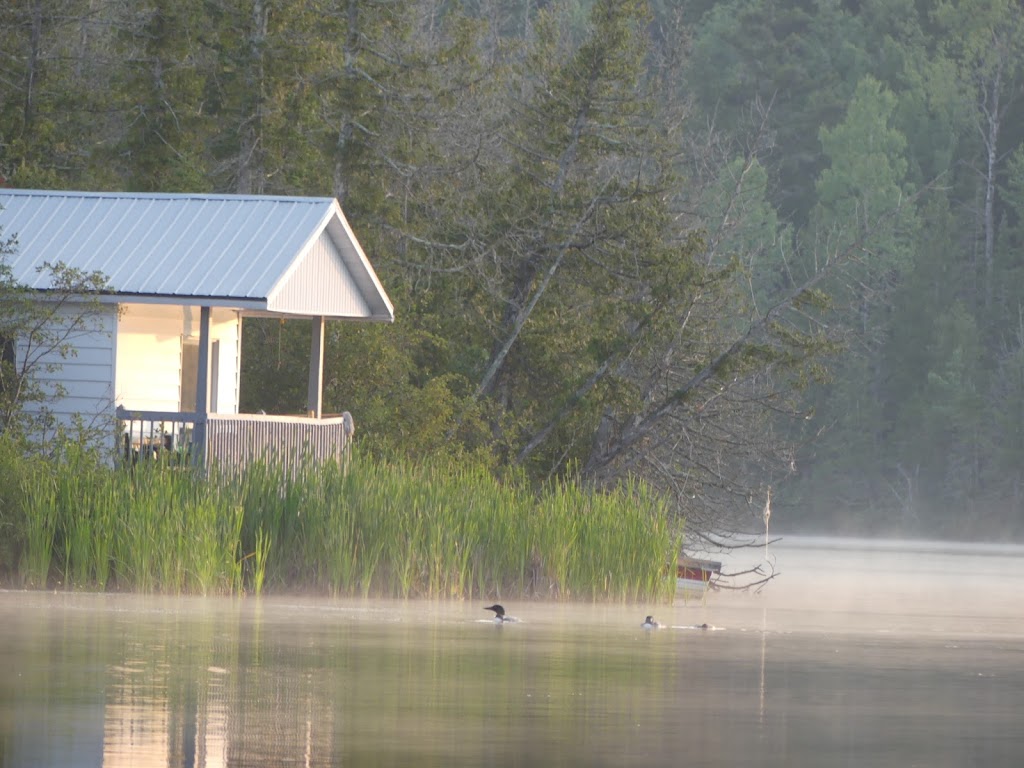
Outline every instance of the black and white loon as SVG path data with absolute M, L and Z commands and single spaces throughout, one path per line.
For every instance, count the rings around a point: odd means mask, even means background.
M 494 622 L 498 623 L 509 623 L 518 621 L 515 617 L 506 615 L 505 610 L 501 604 L 496 604 L 486 607 L 483 609 L 493 611 L 495 614 Z
M 645 619 L 641 626 L 645 629 L 654 629 L 662 627 L 657 621 L 655 621 L 653 616 L 647 615 Z

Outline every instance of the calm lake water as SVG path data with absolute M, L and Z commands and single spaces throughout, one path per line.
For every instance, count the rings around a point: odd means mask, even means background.
M 4 768 L 160 766 L 672 766 L 1019 766 L 1024 764 L 1024 548 L 790 538 L 772 546 L 768 554 L 781 574 L 760 594 L 720 592 L 676 606 L 570 605 L 505 601 L 521 623 L 500 626 L 486 621 L 489 599 L 454 603 L 259 599 L 143 598 L 118 595 L 0 592 L 0 763 Z M 647 612 L 671 627 L 646 632 L 638 626 Z M 765 555 L 749 549 L 730 557 L 737 567 Z M 690 628 L 706 622 L 718 628 L 711 631 Z

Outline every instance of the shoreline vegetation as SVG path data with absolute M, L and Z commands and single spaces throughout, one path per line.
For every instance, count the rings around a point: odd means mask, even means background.
M 0 583 L 12 587 L 184 594 L 314 593 L 335 596 L 472 599 L 491 597 L 670 602 L 675 589 L 674 564 L 681 543 L 682 527 L 661 499 L 641 482 L 629 482 L 608 493 L 563 480 L 534 490 L 521 477 L 500 482 L 472 462 L 383 460 L 354 452 L 345 468 L 330 463 L 289 476 L 282 468 L 258 464 L 238 476 L 208 474 L 158 461 L 143 461 L 131 469 L 106 465 L 98 455 L 70 443 L 54 458 L 21 454 L 0 438 Z

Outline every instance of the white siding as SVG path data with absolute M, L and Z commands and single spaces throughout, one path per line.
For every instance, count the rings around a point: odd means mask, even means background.
M 89 319 L 89 329 L 70 334 L 65 341 L 74 347 L 74 354 L 62 359 L 56 351 L 39 357 L 34 378 L 54 397 L 61 386 L 65 394 L 42 404 L 50 409 L 62 425 L 70 425 L 75 417 L 80 417 L 86 427 L 102 427 L 104 419 L 112 417 L 114 370 L 115 358 L 113 348 L 116 309 L 107 306 L 100 308 L 98 316 Z M 70 319 L 80 315 L 83 305 L 69 304 L 58 315 L 50 328 L 60 333 Z M 23 360 L 26 353 L 25 342 L 20 340 L 18 347 L 19 360 Z M 39 404 L 26 404 L 27 411 L 38 412 Z M 51 364 L 55 370 L 45 370 Z
M 271 305 L 278 311 L 300 314 L 322 315 L 341 314 L 351 317 L 368 317 L 372 314 L 361 290 L 351 273 L 345 268 L 340 251 L 325 231 L 311 246 L 305 257 L 299 261 L 275 289 L 271 297 Z

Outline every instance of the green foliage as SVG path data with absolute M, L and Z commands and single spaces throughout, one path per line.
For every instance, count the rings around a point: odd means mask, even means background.
M 44 264 L 38 269 L 51 287 L 46 301 L 40 301 L 37 292 L 16 281 L 6 257 L 17 247 L 12 241 L 0 243 L 0 357 L 0 433 L 20 438 L 42 436 L 57 427 L 46 405 L 55 398 L 63 395 L 63 387 L 54 375 L 60 371 L 62 361 L 74 355 L 76 339 L 101 329 L 100 318 L 102 310 L 97 297 L 105 286 L 105 278 L 98 273 L 88 273 L 60 264 Z
M 811 215 L 811 226 L 816 227 L 815 265 L 837 265 L 825 282 L 833 317 L 850 330 L 847 350 L 835 367 L 835 382 L 814 386 L 808 391 L 815 403 L 815 416 L 806 427 L 818 433 L 831 421 L 831 429 L 815 445 L 814 473 L 804 485 L 825 497 L 838 498 L 843 508 L 869 508 L 879 491 L 880 476 L 888 458 L 885 445 L 890 431 L 882 392 L 885 370 L 880 363 L 885 351 L 890 296 L 912 268 L 913 248 L 917 234 L 917 209 L 907 184 L 906 139 L 892 124 L 898 98 L 874 78 L 864 77 L 858 84 L 843 121 L 832 128 L 821 128 L 820 141 L 831 166 L 823 170 L 816 183 L 818 201 Z M 862 475 L 847 471 L 850 466 L 863 467 Z
M 816 177 L 822 168 L 820 155 L 808 141 L 823 126 L 836 122 L 860 77 L 870 71 L 862 20 L 837 3 L 734 0 L 715 5 L 705 16 L 694 33 L 693 54 L 689 66 L 693 91 L 706 114 L 712 115 L 727 132 L 742 133 L 753 111 L 768 110 L 777 117 L 772 120 L 775 148 L 773 163 L 778 186 L 774 199 L 785 215 L 802 223 L 815 201 L 806 180 Z
M 124 33 L 123 50 L 130 52 L 123 74 L 125 81 L 117 90 L 126 122 L 126 130 L 116 155 L 126 159 L 127 186 L 132 190 L 173 192 L 201 190 L 208 185 L 203 150 L 205 82 L 210 66 L 208 51 L 194 43 L 205 38 L 200 0 L 154 0 Z
M 459 456 L 465 451 L 484 457 L 489 443 L 482 420 L 482 406 L 469 398 L 470 387 L 464 376 L 452 371 L 451 358 L 457 354 L 444 339 L 413 327 L 401 318 L 392 326 L 355 325 L 338 322 L 328 323 L 324 387 L 325 412 L 337 413 L 347 410 L 355 414 L 360 442 L 370 450 L 385 453 L 403 453 L 411 457 L 448 453 Z M 307 394 L 304 378 L 285 375 L 308 366 L 310 324 L 304 321 L 246 320 L 243 338 L 243 377 L 248 385 L 243 389 L 242 412 L 304 413 Z
M 21 446 L 7 434 L 0 434 L 0 579 L 9 584 L 14 580 L 25 544 L 28 527 L 25 515 L 25 500 L 26 478 L 33 470 L 33 464 L 39 458 L 26 456 Z
M 863 279 L 871 286 L 887 279 L 890 272 L 900 273 L 907 270 L 909 245 L 916 233 L 914 207 L 905 184 L 907 165 L 904 155 L 907 139 L 890 125 L 897 98 L 873 78 L 867 77 L 859 82 L 843 121 L 833 128 L 822 128 L 820 134 L 821 145 L 831 165 L 822 171 L 815 185 L 819 199 L 811 220 L 822 234 L 819 239 L 828 239 L 830 249 L 840 253 L 855 243 L 865 253 Z
M 606 494 L 571 482 L 555 482 L 534 494 L 520 476 L 499 484 L 485 465 L 444 459 L 419 463 L 379 460 L 356 454 L 342 467 L 331 463 L 293 476 L 276 467 L 257 464 L 241 475 L 211 476 L 155 461 L 142 461 L 131 469 L 109 467 L 93 453 L 72 444 L 52 460 L 20 456 L 9 439 L 0 436 L 0 465 L 5 471 L 0 489 L 0 522 L 8 532 L 0 570 L 29 587 L 116 588 L 152 592 L 236 593 L 246 591 L 309 589 L 326 594 L 461 598 L 511 596 L 631 600 L 670 600 L 675 588 L 671 565 L 680 550 L 679 530 L 663 501 L 640 482 L 630 482 Z

